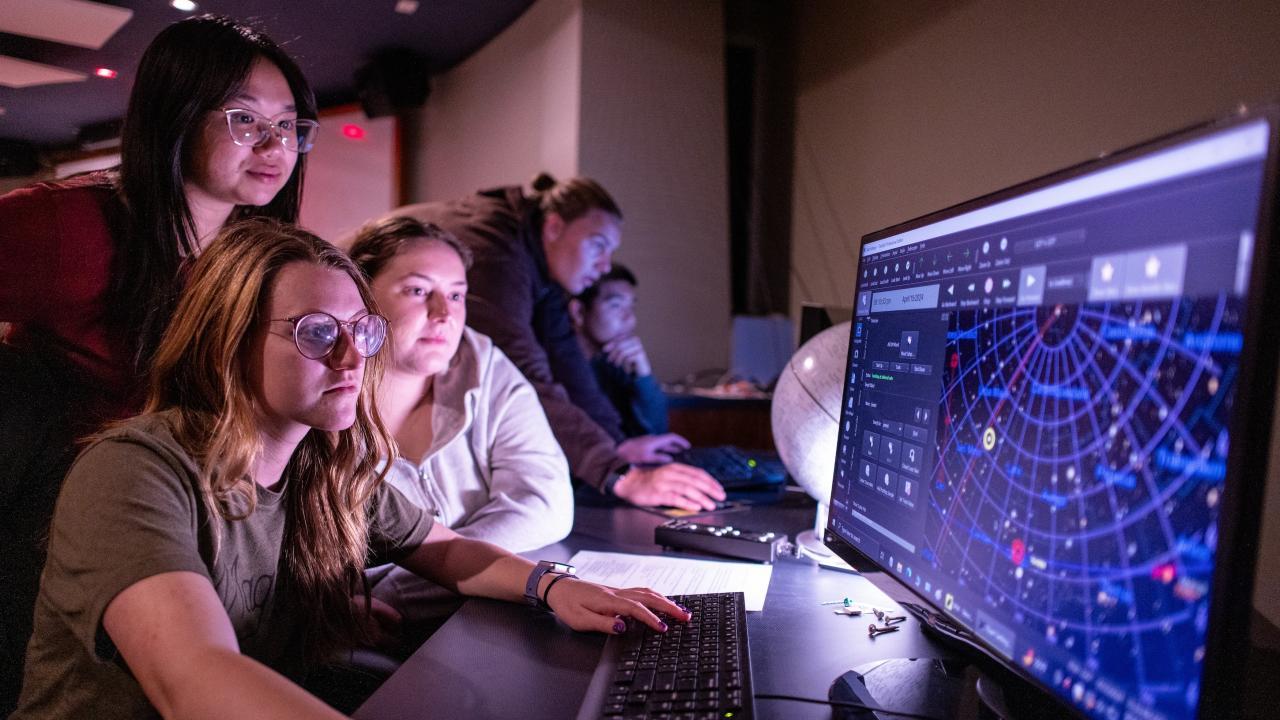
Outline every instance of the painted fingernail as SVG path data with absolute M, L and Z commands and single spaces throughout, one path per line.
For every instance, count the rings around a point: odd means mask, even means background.
M 620 619 L 614 622 L 613 628 L 614 632 L 620 634 L 626 631 L 626 623 Z
M 667 631 L 668 627 L 666 623 L 660 621 L 659 624 L 660 627 L 663 632 Z

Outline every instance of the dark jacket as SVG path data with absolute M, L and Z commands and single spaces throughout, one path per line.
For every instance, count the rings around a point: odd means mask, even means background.
M 475 261 L 468 273 L 467 325 L 491 337 L 533 385 L 575 477 L 606 493 L 610 482 L 626 464 L 616 453 L 617 443 L 624 439 L 621 419 L 596 382 L 595 376 L 578 344 L 567 310 L 567 294 L 550 276 L 541 239 L 542 215 L 535 202 L 523 196 L 518 186 L 488 190 L 453 201 L 411 205 L 393 211 L 392 215 L 405 215 L 436 224 L 454 234 L 473 251 Z
M 666 397 L 654 375 L 638 376 L 610 362 L 602 352 L 591 358 L 590 363 L 602 392 L 607 396 L 622 418 L 622 428 L 627 437 L 662 434 L 668 432 L 667 407 Z

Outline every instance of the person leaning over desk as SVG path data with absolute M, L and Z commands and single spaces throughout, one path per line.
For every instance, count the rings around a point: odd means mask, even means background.
M 293 683 L 309 666 L 355 640 L 363 610 L 348 598 L 369 557 L 402 565 L 462 594 L 545 603 L 572 629 L 622 633 L 626 616 L 665 632 L 654 609 L 686 621 L 689 613 L 649 589 L 618 590 L 562 576 L 486 542 L 461 537 L 406 500 L 376 469 L 395 444 L 372 407 L 387 326 L 358 267 L 341 251 L 305 231 L 268 220 L 251 220 L 229 227 L 193 264 L 188 285 L 157 349 L 144 412 L 99 434 L 74 463 L 58 499 L 17 718 L 162 716 L 191 718 L 340 716 Z
M 573 502 L 567 462 L 549 426 L 533 388 L 516 367 L 489 338 L 465 326 L 470 251 L 448 232 L 404 216 L 366 224 L 357 234 L 349 254 L 369 279 L 376 302 L 389 321 L 387 372 L 376 395 L 379 414 L 397 443 L 399 454 L 391 460 L 386 478 L 410 500 L 463 536 L 487 541 L 513 552 L 533 550 L 562 540 L 572 529 Z M 393 611 L 382 617 L 392 629 L 403 619 L 410 637 L 419 634 L 413 628 L 454 608 L 457 596 L 403 568 L 385 566 L 369 570 L 373 600 L 387 603 Z
M 638 505 L 666 505 L 694 510 L 711 508 L 726 496 L 719 483 L 702 470 L 671 461 L 670 452 L 689 446 L 683 438 L 670 434 L 625 438 L 618 415 L 600 389 L 579 346 L 567 312 L 567 294 L 578 294 L 609 270 L 611 257 L 621 244 L 621 211 L 603 187 L 587 177 L 558 182 L 544 173 L 536 178 L 530 196 L 518 187 L 495 188 L 452 201 L 408 206 L 391 212 L 438 225 L 458 237 L 474 254 L 467 305 L 469 325 L 492 338 L 534 385 L 552 428 L 567 456 L 573 475 L 605 494 L 613 495 Z
M 229 219 L 263 215 L 292 223 L 299 214 L 304 161 L 314 136 L 316 109 L 313 93 L 295 62 L 268 37 L 249 26 L 225 17 L 204 16 L 177 22 L 159 33 L 141 58 L 123 126 L 119 169 L 16 190 L 0 198 L 0 322 L 12 326 L 0 350 L 0 495 L 5 521 L 0 523 L 0 545 L 6 552 L 0 575 L 0 717 L 8 712 L 16 699 L 37 585 L 44 560 L 44 538 L 57 490 L 73 457 L 76 439 L 138 410 L 144 373 L 175 304 L 186 259 L 197 255 Z

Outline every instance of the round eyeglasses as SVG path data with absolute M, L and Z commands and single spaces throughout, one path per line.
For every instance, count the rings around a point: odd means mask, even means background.
M 316 120 L 292 118 L 278 119 L 273 118 L 269 119 L 251 110 L 238 108 L 223 108 L 231 138 L 235 144 L 248 147 L 258 147 L 269 141 L 272 135 L 278 138 L 285 149 L 298 153 L 308 153 L 314 146 L 319 124 Z
M 372 356 L 380 350 L 387 336 L 388 322 L 382 315 L 368 314 L 353 321 L 344 322 L 325 312 L 313 312 L 299 316 L 270 320 L 270 322 L 289 322 L 293 324 L 293 339 L 298 350 L 304 357 L 315 360 L 323 359 L 332 353 L 344 328 L 349 332 L 356 351 L 364 358 Z

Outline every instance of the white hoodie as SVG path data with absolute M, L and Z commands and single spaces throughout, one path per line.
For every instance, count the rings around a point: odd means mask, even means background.
M 449 368 L 435 378 L 432 414 L 433 444 L 419 465 L 397 456 L 386 478 L 411 501 L 434 514 L 435 518 L 465 537 L 488 541 L 513 552 L 523 552 L 560 541 L 570 532 L 573 520 L 573 493 L 567 461 L 552 432 L 535 391 L 516 366 L 488 337 L 467 327 Z M 423 606 L 450 594 L 398 566 L 383 566 L 368 570 L 374 596 L 392 605 L 408 617 L 437 614 Z

